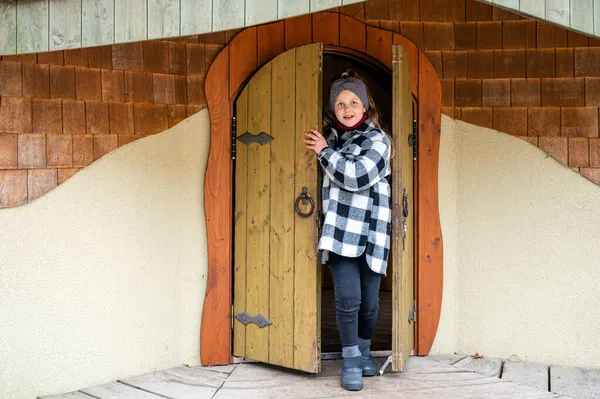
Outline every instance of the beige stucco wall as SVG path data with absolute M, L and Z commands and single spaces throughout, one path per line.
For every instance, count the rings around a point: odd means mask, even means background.
M 185 364 L 199 365 L 199 332 L 207 266 L 205 222 L 203 208 L 203 186 L 209 139 L 208 111 L 202 111 L 165 132 L 139 140 L 110 153 L 47 194 L 24 206 L 0 210 L 0 397 L 15 399 L 69 391 L 153 370 Z
M 527 142 L 511 136 L 443 117 L 440 163 L 440 209 L 444 248 L 444 289 L 441 320 L 432 353 L 479 353 L 489 356 L 507 357 L 513 354 L 524 360 L 589 367 L 600 367 L 600 347 L 596 344 L 600 332 L 600 206 L 600 188 Z

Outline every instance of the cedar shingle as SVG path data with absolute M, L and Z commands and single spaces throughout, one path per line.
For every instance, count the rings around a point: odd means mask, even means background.
M 102 86 L 100 70 L 101 69 L 85 68 L 76 67 L 75 70 L 76 92 L 76 100 L 83 100 L 102 101 Z
M 502 22 L 477 22 L 477 49 L 481 50 L 486 49 L 502 49 Z
M 400 25 L 401 34 L 407 38 L 412 42 L 420 49 L 424 49 L 423 32 L 423 22 L 401 22 Z
M 168 124 L 169 128 L 175 125 L 183 120 L 187 117 L 187 109 L 185 105 L 168 105 Z
M 51 190 L 57 186 L 57 169 L 35 169 L 28 171 L 28 201 L 30 202 L 46 193 Z
M 164 74 L 154 74 L 153 78 L 154 90 L 154 99 L 155 103 L 160 104 L 176 104 L 175 82 L 174 75 Z
M 574 48 L 574 71 L 575 77 L 600 77 L 600 48 L 596 47 L 589 48 Z
M 0 170 L 0 207 L 8 207 L 21 205 L 27 202 L 27 170 Z
M 493 7 L 492 10 L 492 19 L 495 21 L 503 21 L 516 20 L 520 19 L 519 15 L 510 11 L 497 7 Z
M 145 72 L 164 73 L 169 73 L 169 43 L 165 41 L 153 40 L 148 41 L 143 41 L 143 56 L 144 70 Z
M 6 169 L 17 168 L 18 164 L 18 149 L 17 134 L 4 134 L 0 133 L 0 169 Z
M 111 135 L 102 134 L 98 135 L 93 135 L 93 146 L 94 160 L 98 159 L 117 148 L 118 148 L 118 136 L 114 134 Z
M 482 85 L 480 79 L 457 79 L 455 83 L 455 105 L 461 107 L 480 107 L 482 98 Z
M 567 47 L 567 31 L 564 29 L 557 26 L 551 24 L 538 21 L 537 24 L 537 48 L 548 48 Z
M 38 64 L 45 64 L 64 65 L 64 51 L 60 50 L 62 51 L 58 51 L 46 52 L 38 53 Z
M 475 0 L 465 0 L 466 16 L 466 21 L 490 21 L 492 18 L 492 6 L 486 4 L 480 3 Z
M 125 100 L 128 102 L 134 102 L 138 103 L 145 102 L 150 103 L 154 102 L 153 92 L 154 94 L 153 85 L 153 73 L 137 72 L 125 71 Z
M 591 167 L 600 167 L 600 138 L 596 138 L 594 137 L 589 139 L 590 164 Z
M 494 77 L 494 51 L 490 50 L 480 50 L 476 51 L 467 51 L 467 64 L 468 62 L 467 70 L 468 70 L 467 74 L 469 79 L 492 78 Z
M 585 106 L 600 106 L 600 78 L 585 78 Z
M 132 103 L 109 103 L 110 134 L 127 135 L 133 135 L 135 132 L 134 128 L 133 105 Z
M 187 104 L 187 84 L 186 77 L 184 76 L 174 76 L 175 86 L 175 95 L 176 103 L 179 104 Z
M 71 167 L 73 163 L 72 154 L 72 135 L 47 135 L 47 167 Z
M 561 113 L 559 107 L 530 107 L 528 110 L 528 136 L 560 136 Z
M 168 122 L 167 107 L 166 105 L 142 104 L 134 104 L 134 111 L 135 131 L 136 135 L 145 135 L 158 133 L 168 129 Z
M 519 20 L 517 21 L 507 21 L 503 23 L 503 49 L 527 49 L 536 47 L 536 20 Z
M 204 76 L 197 75 L 195 76 L 187 76 L 187 97 L 189 105 L 207 105 L 204 89 L 204 84 L 205 80 Z
M 32 99 L 32 133 L 49 134 L 63 134 L 62 104 L 61 100 L 39 99 Z
M 442 105 L 447 107 L 448 106 L 453 106 L 454 104 L 454 79 L 443 79 L 442 82 Z
M 109 102 L 125 102 L 125 92 L 124 75 L 123 71 L 115 70 L 101 70 L 102 90 L 102 101 Z
M 445 79 L 460 78 L 467 78 L 467 51 L 457 51 L 455 52 L 442 52 L 443 64 L 443 76 Z
M 567 32 L 567 39 L 568 47 L 587 47 L 589 44 L 588 36 L 569 30 Z
M 555 106 L 578 107 L 584 106 L 585 102 L 584 92 L 585 82 L 583 78 L 559 78 L 555 79 L 542 79 L 542 106 Z
M 581 137 L 570 137 L 568 140 L 568 165 L 571 167 L 589 167 L 589 139 Z
M 62 103 L 63 127 L 63 133 L 71 135 L 80 134 L 85 134 L 86 130 L 85 115 L 85 103 L 81 101 L 64 100 Z
M 526 78 L 526 59 L 525 50 L 494 50 L 494 77 L 499 78 Z
M 499 107 L 493 109 L 493 129 L 501 131 L 512 135 L 521 136 L 527 136 L 527 108 L 523 107 Z
M 58 185 L 59 185 L 63 183 L 78 172 L 80 170 L 76 168 L 61 168 L 63 169 L 58 169 Z
M 527 75 L 528 78 L 550 78 L 555 77 L 555 54 L 554 49 L 526 49 Z
M 541 105 L 541 86 L 540 79 L 511 79 L 512 87 L 512 106 L 529 106 L 536 107 Z
M 442 57 L 442 52 L 440 51 L 424 51 L 425 54 L 431 63 L 434 69 L 440 78 L 443 76 Z
M 511 106 L 511 83 L 510 79 L 484 79 L 482 82 L 482 107 L 507 107 Z
M 539 148 L 546 152 L 552 156 L 560 162 L 566 165 L 568 164 L 568 143 L 566 137 L 539 137 Z
M 561 132 L 562 136 L 575 137 L 599 137 L 598 122 L 598 107 L 566 107 L 561 109 Z
M 142 44 L 140 41 L 135 43 L 116 44 L 112 46 L 112 69 L 136 71 L 142 71 L 144 64 Z
M 112 48 L 111 44 L 106 46 L 103 46 L 91 48 L 88 48 L 88 66 L 91 68 L 112 69 Z
M 596 184 L 600 184 L 600 168 L 581 168 L 580 171 L 581 175 L 585 177 L 591 181 Z
M 78 49 L 64 50 L 64 57 L 65 65 L 88 68 L 88 48 L 80 48 Z
M 454 24 L 450 23 L 423 23 L 423 30 L 424 46 L 425 50 L 442 50 L 446 51 L 455 49 L 454 34 Z
M 1 99 L 0 108 L 0 132 L 11 133 L 32 133 L 32 114 L 31 99 L 12 97 L 5 97 Z
M 0 64 L 0 97 L 6 96 L 19 97 L 22 95 L 22 86 L 21 63 L 2 61 Z
M 108 103 L 97 101 L 85 101 L 86 119 L 86 134 L 109 134 L 109 124 Z
M 477 24 L 474 22 L 467 22 L 465 23 L 455 23 L 454 26 L 455 44 L 456 50 L 475 50 L 477 47 Z
M 574 77 L 574 54 L 573 49 L 565 48 L 555 48 L 556 58 L 556 77 Z
M 186 45 L 182 43 L 177 43 L 169 42 L 169 73 L 179 75 L 187 75 Z M 204 50 L 203 55 L 202 62 L 204 65 Z
M 43 134 L 18 134 L 18 168 L 46 168 L 46 136 Z
M 460 119 L 468 123 L 488 128 L 492 128 L 492 108 L 470 107 L 463 107 L 462 110 Z
M 72 135 L 73 153 L 73 166 L 78 167 L 84 167 L 90 165 L 94 160 L 93 137 L 92 135 Z
M 56 99 L 75 99 L 75 78 L 74 67 L 68 66 L 60 66 L 50 65 L 50 97 Z
M 22 96 L 28 98 L 32 97 L 37 98 L 49 98 L 50 94 L 50 84 L 49 65 L 32 64 L 23 64 L 22 75 L 23 73 L 22 84 Z

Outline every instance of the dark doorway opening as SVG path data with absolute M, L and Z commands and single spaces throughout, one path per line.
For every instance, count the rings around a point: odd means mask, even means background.
M 373 60 L 368 60 L 358 56 L 354 57 L 347 53 L 340 53 L 326 47 L 323 62 L 323 105 L 327 107 L 329 96 L 329 86 L 339 74 L 349 69 L 353 69 L 368 82 L 371 94 L 380 113 L 382 126 L 387 132 L 391 132 L 392 120 L 392 75 L 389 69 Z M 334 353 L 341 352 L 341 348 L 336 321 L 333 285 L 330 269 L 326 266 L 322 266 L 321 335 L 321 352 L 326 353 Z M 392 287 L 390 266 L 388 266 L 388 276 L 382 280 L 379 296 L 379 315 L 372 342 L 372 351 L 390 351 L 392 347 Z

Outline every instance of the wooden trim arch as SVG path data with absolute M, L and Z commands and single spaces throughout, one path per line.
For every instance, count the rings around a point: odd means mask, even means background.
M 441 122 L 441 82 L 429 60 L 413 43 L 399 34 L 369 26 L 348 16 L 329 12 L 321 12 L 246 29 L 241 32 L 220 52 L 211 65 L 206 78 L 205 87 L 211 124 L 209 153 L 204 190 L 208 252 L 208 269 L 206 294 L 202 316 L 200 342 L 201 361 L 203 365 L 229 364 L 233 362 L 231 328 L 233 228 L 232 200 L 233 188 L 231 149 L 231 120 L 235 98 L 246 82 L 260 67 L 284 51 L 304 44 L 319 42 L 351 55 L 358 52 L 366 54 L 391 69 L 392 57 L 392 44 L 403 44 L 409 60 L 412 91 L 419 104 L 418 117 L 419 135 L 418 174 L 416 182 L 418 215 L 425 215 L 417 219 L 417 240 L 418 256 L 415 268 L 415 287 L 418 306 L 415 346 L 417 355 L 425 355 L 430 351 L 440 318 L 442 291 L 442 240 L 438 206 L 438 168 Z

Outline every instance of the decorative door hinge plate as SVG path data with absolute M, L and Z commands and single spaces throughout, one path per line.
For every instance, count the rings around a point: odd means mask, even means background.
M 243 312 L 236 315 L 235 314 L 235 318 L 243 324 L 246 325 L 252 323 L 256 324 L 259 328 L 263 328 L 272 324 L 272 322 L 262 315 L 260 314 L 256 316 L 252 316 L 246 312 Z
M 249 146 L 252 143 L 257 143 L 263 146 L 274 140 L 274 138 L 265 132 L 261 132 L 260 134 L 254 135 L 248 132 L 247 131 L 236 139 Z

